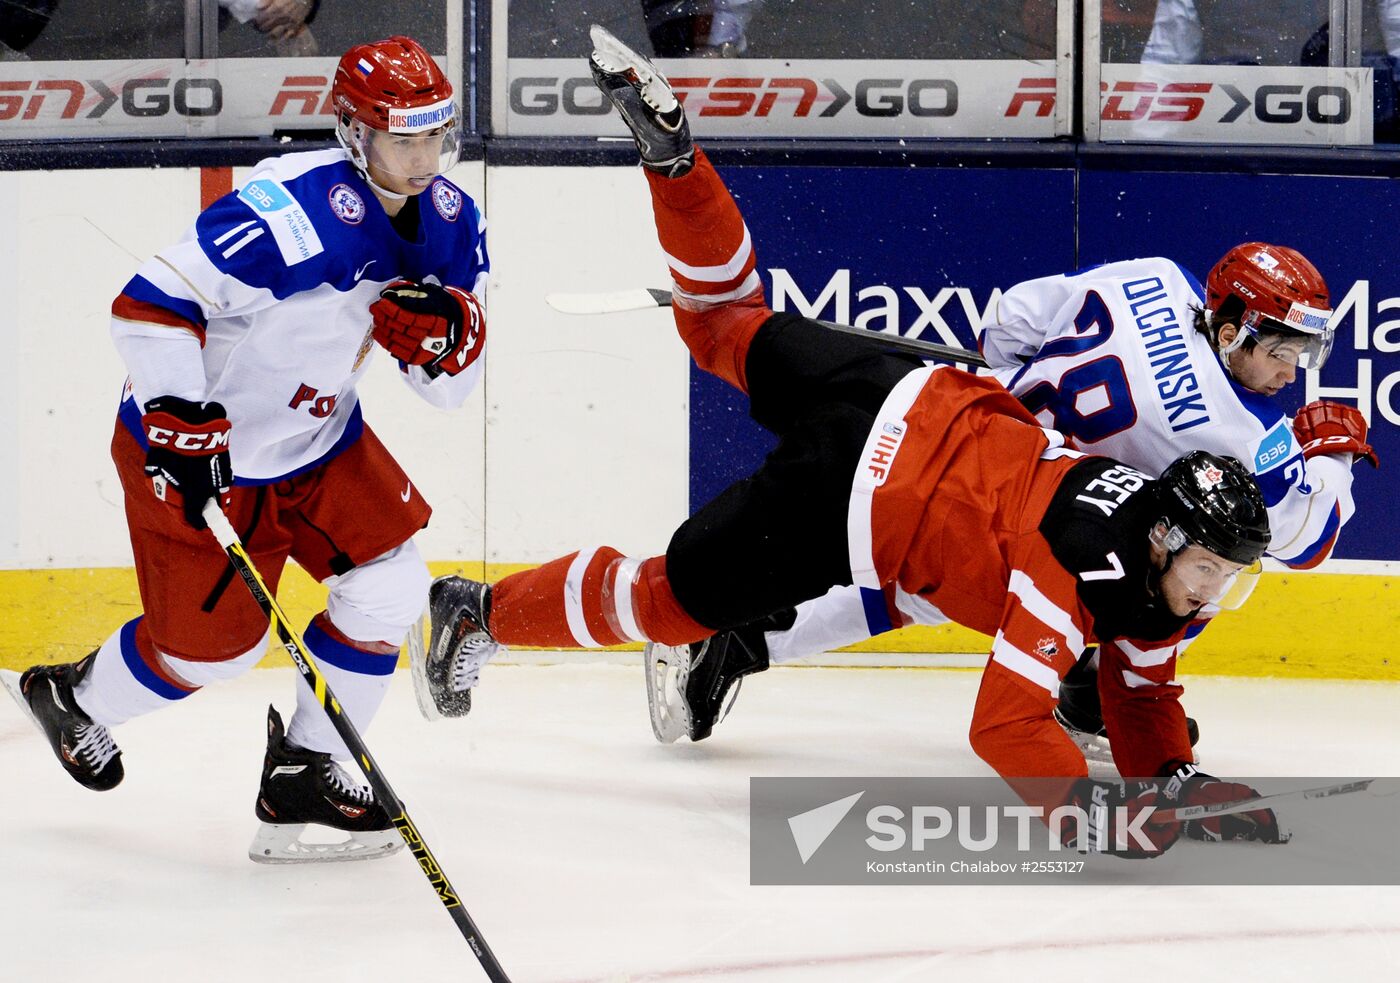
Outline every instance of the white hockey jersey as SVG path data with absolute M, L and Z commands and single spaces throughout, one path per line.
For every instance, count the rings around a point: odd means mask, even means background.
M 219 199 L 202 212 L 184 238 L 143 265 L 113 304 L 111 334 L 131 373 L 118 414 L 142 445 L 141 407 L 159 394 L 222 403 L 232 424 L 230 455 L 236 485 L 265 484 L 300 474 L 330 459 L 358 439 L 363 427 L 356 385 L 374 356 L 369 307 L 385 284 L 399 278 L 432 281 L 481 293 L 489 266 L 481 214 L 472 199 L 445 178 L 438 178 L 415 202 L 419 213 L 416 242 L 402 237 L 341 149 L 284 155 L 260 162 L 242 188 Z M 400 366 L 406 383 L 431 404 L 446 408 L 462 403 L 483 371 L 480 357 L 460 375 L 430 378 L 418 367 Z
M 1314 566 L 1329 555 L 1341 526 L 1353 513 L 1350 461 L 1322 456 L 1305 462 L 1290 419 L 1272 398 L 1245 389 L 1231 378 L 1207 339 L 1192 326 L 1193 308 L 1204 305 L 1201 284 L 1171 260 L 1155 258 L 1113 263 L 1071 275 L 1045 277 L 1017 284 L 1006 292 L 983 329 L 981 347 L 995 375 L 1046 425 L 1065 434 L 1075 448 L 1114 458 L 1150 474 L 1158 474 L 1172 461 L 1192 448 L 1237 458 L 1253 471 L 1269 510 L 1272 556 L 1296 569 Z

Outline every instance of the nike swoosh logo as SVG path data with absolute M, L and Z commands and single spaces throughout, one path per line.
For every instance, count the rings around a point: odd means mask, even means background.
M 400 495 L 403 502 L 407 503 L 410 499 L 412 491 L 411 481 Z
M 364 275 L 370 266 L 377 262 L 376 260 L 372 260 L 356 271 L 354 278 L 357 283 Z

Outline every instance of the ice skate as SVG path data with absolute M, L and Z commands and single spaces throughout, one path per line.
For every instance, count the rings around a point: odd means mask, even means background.
M 418 705 L 423 716 L 430 720 L 464 716 L 471 710 L 471 688 L 476 685 L 482 667 L 503 647 L 492 638 L 486 626 L 490 615 L 491 593 L 490 585 L 454 576 L 437 578 L 430 587 L 426 649 L 424 643 L 424 627 L 422 623 L 409 633 L 410 668 Z
M 590 67 L 595 83 L 616 108 L 633 135 L 644 166 L 667 177 L 680 177 L 689 172 L 694 164 L 694 147 L 684 110 L 668 82 L 650 60 L 628 48 L 604 28 L 594 24 L 590 31 L 594 49 L 590 58 Z
M 1102 715 L 1098 689 L 1097 647 L 1085 651 L 1076 664 L 1060 682 L 1059 702 L 1054 711 L 1054 717 L 1091 765 L 1113 766 L 1113 757 Z M 1193 750 L 1199 739 L 1199 728 L 1195 719 L 1187 717 L 1188 738 Z M 1195 763 L 1199 763 L 1199 756 L 1195 755 Z
M 56 756 L 68 774 L 85 787 L 99 791 L 110 790 L 120 783 L 124 776 L 121 753 L 107 728 L 92 721 L 75 702 L 73 691 L 91 666 L 93 654 L 77 663 L 32 667 L 21 675 L 7 670 L 0 671 L 0 681 L 47 739 Z
M 255 813 L 262 824 L 249 847 L 249 856 L 254 862 L 272 864 L 347 861 L 391 856 L 405 845 L 384 808 L 376 802 L 372 789 L 356 784 L 328 754 L 301 749 L 287 743 L 281 716 L 269 706 L 267 748 Z M 320 834 L 336 830 L 348 835 L 337 842 L 326 841 Z
M 681 646 L 647 645 L 644 656 L 647 678 L 648 700 L 654 734 L 661 743 L 672 743 L 683 735 L 696 742 L 708 737 L 716 724 L 726 716 L 737 698 L 742 677 L 770 668 L 761 624 L 741 629 L 723 632 L 702 641 Z

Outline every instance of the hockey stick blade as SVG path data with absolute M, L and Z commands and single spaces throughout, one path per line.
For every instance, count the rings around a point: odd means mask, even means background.
M 574 315 L 597 315 L 671 306 L 671 292 L 665 290 L 645 288 L 627 290 L 603 293 L 551 293 L 546 296 L 547 304 L 562 313 Z
M 424 841 L 400 799 L 379 767 L 354 724 L 345 713 L 304 642 L 290 624 L 272 592 L 268 589 L 232 526 L 214 499 L 209 499 L 202 512 L 211 532 L 270 623 L 274 633 L 299 673 L 315 695 L 330 722 L 343 741 L 417 863 L 492 983 L 511 983 L 508 977 L 463 905 L 460 897 Z
M 608 293 L 551 293 L 546 296 L 546 302 L 558 312 L 574 315 L 596 315 L 673 306 L 671 291 L 653 288 L 638 288 Z M 826 329 L 876 343 L 882 346 L 942 362 L 987 368 L 986 360 L 977 352 L 952 346 L 948 346 L 893 334 L 887 334 L 821 320 L 811 319 Z
M 1267 803 L 1287 799 L 1318 799 L 1368 790 L 1377 780 L 1372 778 L 1356 781 L 1312 788 L 1255 796 L 1233 801 L 1203 805 L 1181 807 L 1166 811 L 1163 818 L 1170 820 L 1183 821 L 1248 812 L 1270 807 Z

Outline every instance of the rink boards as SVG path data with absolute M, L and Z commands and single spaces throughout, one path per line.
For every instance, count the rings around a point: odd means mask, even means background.
M 1400 272 L 1388 263 L 1391 181 L 1360 178 L 1101 170 L 1089 168 L 724 166 L 748 222 L 774 305 L 877 329 L 912 328 L 929 340 L 969 345 L 972 326 L 1001 289 L 1021 279 L 1138 255 L 1169 255 L 1200 276 L 1228 246 L 1254 238 L 1291 244 L 1315 259 L 1345 315 L 1331 362 L 1291 402 L 1323 396 L 1356 402 L 1369 414 L 1384 470 L 1357 469 L 1358 518 L 1342 532 L 1336 560 L 1318 574 L 1268 573 L 1247 608 L 1222 618 L 1189 653 L 1183 672 L 1397 679 L 1388 641 L 1396 635 L 1394 562 L 1400 561 L 1400 518 L 1392 506 L 1400 473 L 1400 331 Z M 655 242 L 644 183 L 633 167 L 491 167 L 461 164 L 453 177 L 484 205 L 492 256 L 486 382 L 463 409 L 446 416 L 415 400 L 384 358 L 361 391 L 366 417 L 436 509 L 419 547 L 436 568 L 500 573 L 604 542 L 630 553 L 660 553 L 677 521 L 762 456 L 766 443 L 727 392 L 693 370 L 663 311 L 590 319 L 555 314 L 543 302 L 544 293 L 665 285 L 665 263 Z M 201 203 L 197 169 L 0 172 L 0 201 L 16 232 L 0 243 L 8 357 L 0 361 L 0 450 L 0 666 L 83 654 L 137 609 L 119 490 L 107 451 L 123 371 L 107 337 L 107 309 L 140 261 L 179 237 Z M 896 633 L 865 646 L 903 663 L 911 652 L 953 652 L 975 665 L 988 640 L 973 633 L 943 628 Z M 308 616 L 320 606 L 315 587 L 298 570 L 285 586 L 289 606 Z

